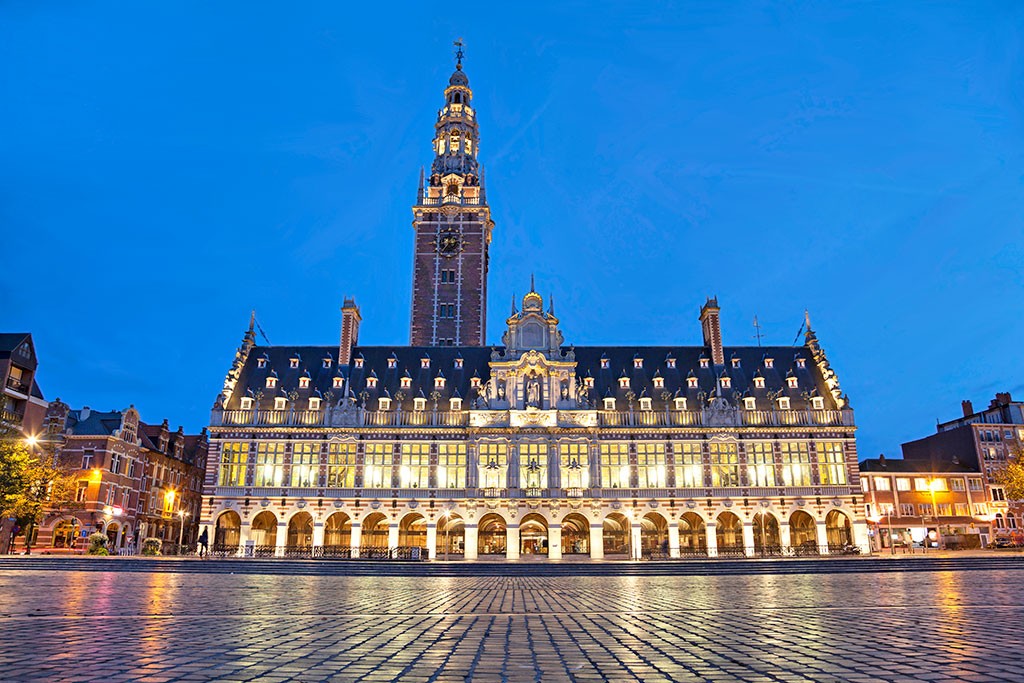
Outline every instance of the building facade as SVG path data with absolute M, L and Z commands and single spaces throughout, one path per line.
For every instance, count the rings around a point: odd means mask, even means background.
M 36 434 L 40 431 L 47 406 L 36 380 L 38 362 L 31 333 L 0 333 L 0 418 L 1 422 L 27 434 Z
M 809 322 L 802 346 L 723 347 L 718 302 L 711 298 L 699 311 L 704 343 L 699 346 L 576 346 L 565 343 L 555 311 L 533 287 L 509 312 L 501 345 L 484 347 L 487 261 L 491 224 L 477 167 L 478 130 L 461 61 L 449 82 L 434 141 L 435 158 L 429 185 L 420 189 L 414 209 L 415 238 L 411 346 L 359 346 L 360 311 L 351 299 L 343 305 L 341 344 L 325 346 L 259 346 L 251 322 L 212 411 L 202 524 L 220 553 L 274 556 L 548 557 L 708 557 L 841 552 L 851 544 L 867 549 L 867 523 L 858 472 L 853 411 Z
M 121 411 L 96 412 L 87 407 L 75 411 L 57 398 L 47 409 L 42 443 L 53 450 L 60 463 L 77 473 L 78 485 L 74 503 L 47 511 L 32 545 L 41 552 L 84 551 L 87 535 L 98 531 L 108 535 L 108 548 L 113 552 L 136 552 L 141 539 L 150 536 L 162 538 L 168 545 L 177 543 L 180 534 L 186 542 L 195 542 L 207 443 L 205 434 L 185 436 L 181 429 L 171 434 L 165 422 L 157 427 L 143 423 L 134 407 Z

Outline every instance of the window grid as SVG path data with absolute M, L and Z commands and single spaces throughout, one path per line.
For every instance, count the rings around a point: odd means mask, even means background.
M 522 488 L 544 488 L 548 487 L 547 464 L 547 458 L 548 448 L 547 444 L 521 444 L 519 448 L 521 477 L 520 483 Z
M 676 481 L 676 488 L 701 488 L 705 486 L 702 447 L 700 442 L 682 442 L 674 444 Z
M 222 486 L 245 486 L 246 470 L 248 462 L 249 448 L 249 443 L 243 442 L 227 442 L 222 445 L 218 484 Z
M 293 446 L 291 473 L 291 487 L 311 488 L 317 486 L 319 477 L 319 464 L 320 444 L 316 442 L 295 442 Z
M 717 487 L 732 487 L 739 486 L 739 476 L 738 449 L 736 443 L 709 443 L 709 461 L 711 466 L 712 486 Z
M 776 485 L 773 445 L 769 442 L 754 442 L 746 444 L 748 485 L 754 487 L 772 487 Z
M 506 488 L 508 464 L 508 445 L 503 443 L 482 443 L 478 445 L 478 454 L 481 488 L 502 489 Z
M 585 443 L 568 443 L 560 445 L 559 450 L 561 484 L 563 488 L 587 488 L 589 484 L 589 446 Z
M 426 443 L 402 443 L 401 448 L 401 457 L 400 480 L 402 488 L 429 488 L 429 463 L 430 445 Z
M 392 446 L 388 443 L 368 443 L 365 447 L 364 482 L 363 487 L 368 488 L 387 488 L 391 486 L 392 459 Z
M 355 486 L 356 461 L 357 448 L 355 443 L 331 443 L 328 448 L 327 471 L 327 486 L 331 488 L 351 488 Z
M 283 479 L 284 457 L 285 444 L 280 442 L 262 442 L 257 444 L 255 481 L 253 486 L 260 487 L 282 487 Z
M 464 488 L 466 484 L 466 475 L 467 453 L 466 445 L 462 443 L 443 443 L 438 445 L 437 487 L 442 488 Z
M 599 449 L 601 480 L 602 488 L 629 488 L 630 480 L 629 452 L 627 443 L 601 443 Z
M 782 464 L 784 486 L 811 486 L 811 461 L 807 442 L 780 442 L 780 457 Z
M 817 442 L 816 447 L 818 459 L 819 480 L 822 485 L 846 485 L 847 481 L 845 461 L 842 442 Z
M 666 476 L 667 467 L 665 443 L 637 443 L 638 488 L 658 488 L 667 485 Z

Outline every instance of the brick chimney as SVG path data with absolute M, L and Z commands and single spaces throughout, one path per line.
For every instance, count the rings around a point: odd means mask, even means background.
M 348 365 L 351 360 L 352 349 L 358 344 L 358 335 L 361 318 L 361 313 L 353 298 L 345 298 L 341 309 L 342 315 L 342 320 L 339 353 L 339 365 Z
M 722 343 L 720 325 L 720 311 L 716 298 L 708 298 L 707 302 L 702 306 L 699 319 L 702 326 L 704 345 L 710 349 L 714 365 L 724 365 L 724 354 Z
M 971 400 L 962 400 L 962 406 L 963 416 L 967 417 L 974 414 L 973 406 Z
M 1012 402 L 1012 398 L 1010 392 L 998 392 L 995 394 L 995 398 L 993 402 L 993 407 L 1002 406 L 1007 406 Z

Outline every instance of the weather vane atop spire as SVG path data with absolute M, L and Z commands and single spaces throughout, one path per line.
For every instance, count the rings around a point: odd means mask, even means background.
M 461 71 L 462 65 L 462 60 L 464 57 L 464 49 L 465 45 L 462 38 L 458 38 L 458 39 L 454 41 L 455 51 L 455 55 L 457 59 L 456 69 Z

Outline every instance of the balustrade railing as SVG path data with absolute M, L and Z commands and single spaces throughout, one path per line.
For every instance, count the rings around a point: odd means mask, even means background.
M 30 385 L 18 378 L 12 377 L 8 377 L 6 383 L 7 387 L 24 394 L 28 394 L 30 390 Z

